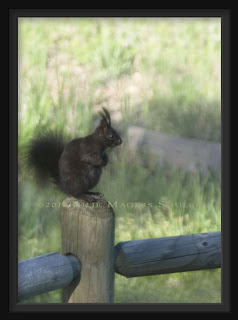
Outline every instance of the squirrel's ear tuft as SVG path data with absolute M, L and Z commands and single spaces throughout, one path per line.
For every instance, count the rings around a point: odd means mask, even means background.
M 106 108 L 104 107 L 102 107 L 103 110 L 105 114 L 108 124 L 109 128 L 111 125 L 111 121 L 110 114 Z
M 107 124 L 107 127 L 110 128 L 111 126 L 111 120 L 110 115 L 108 111 L 105 107 L 102 107 L 102 108 L 104 112 L 104 114 L 101 110 L 99 113 L 100 114 L 102 118 L 101 123 L 101 125 L 104 120 Z
M 106 132 L 111 126 L 111 122 L 110 115 L 106 108 L 103 107 L 102 110 L 103 108 L 104 114 L 101 110 L 99 113 L 101 117 L 100 125 L 99 125 L 97 129 L 96 129 L 99 136 L 104 135 Z

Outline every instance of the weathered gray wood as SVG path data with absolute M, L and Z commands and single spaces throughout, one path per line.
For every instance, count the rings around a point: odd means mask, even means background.
M 114 292 L 114 272 L 113 261 L 114 255 L 114 237 L 115 223 L 114 212 L 103 198 L 97 202 L 89 204 L 84 201 L 73 198 L 68 198 L 63 202 L 62 223 L 62 249 L 63 253 L 72 253 L 80 260 L 82 266 L 80 282 L 75 282 L 63 290 L 63 302 L 76 303 L 112 303 Z
M 161 165 L 167 164 L 175 168 L 180 168 L 184 170 L 193 172 L 199 170 L 204 171 L 208 169 L 219 170 L 221 169 L 221 144 L 212 142 L 195 139 L 189 139 L 161 133 L 134 126 L 130 126 L 128 129 L 128 143 L 131 154 L 136 154 L 137 160 L 139 152 L 145 152 L 147 156 L 146 161 L 152 160 Z M 148 152 L 150 156 L 148 159 Z
M 161 238 L 142 240 L 136 240 L 119 243 L 115 248 L 115 272 L 127 277 L 133 277 L 160 274 L 178 272 L 197 270 L 216 268 L 221 268 L 221 231 L 217 232 L 195 234 Z
M 68 256 L 62 255 L 56 252 L 47 254 L 18 262 L 18 299 L 22 299 L 39 294 L 62 288 L 69 285 L 75 277 L 79 275 L 81 267 L 80 263 L 76 257 L 72 256 Z

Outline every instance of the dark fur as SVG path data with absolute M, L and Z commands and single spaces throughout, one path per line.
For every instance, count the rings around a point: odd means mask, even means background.
M 41 133 L 37 132 L 35 136 L 30 142 L 27 149 L 26 161 L 29 168 L 33 170 L 38 183 L 42 184 L 50 180 L 54 183 L 65 193 L 77 198 L 83 198 L 88 201 L 93 201 L 92 198 L 101 194 L 89 192 L 92 188 L 96 186 L 99 181 L 102 171 L 102 167 L 106 166 L 108 161 L 106 150 L 109 147 L 114 147 L 120 145 L 122 141 L 119 135 L 111 126 L 111 121 L 109 112 L 103 107 L 104 113 L 100 113 L 102 118 L 100 124 L 91 135 L 81 138 L 75 139 L 66 144 L 63 135 L 60 133 L 47 132 Z

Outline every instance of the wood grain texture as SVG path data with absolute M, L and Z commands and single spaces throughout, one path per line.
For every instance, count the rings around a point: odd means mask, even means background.
M 216 232 L 195 234 L 151 239 L 141 240 L 136 240 L 119 243 L 115 248 L 115 272 L 127 277 L 133 277 L 187 271 L 217 268 L 221 268 L 221 231 Z
M 63 253 L 73 253 L 80 261 L 82 266 L 80 279 L 75 279 L 72 284 L 63 290 L 63 302 L 76 303 L 112 303 L 114 292 L 114 270 L 113 266 L 115 221 L 113 209 L 108 206 L 104 199 L 100 199 L 99 202 L 89 204 L 84 201 L 73 198 L 68 198 L 63 202 L 62 223 L 62 249 Z
M 76 276 L 77 277 L 80 273 L 81 266 L 79 261 L 73 256 L 68 256 L 62 255 L 57 252 L 54 252 L 47 254 L 18 262 L 18 299 L 22 299 L 54 290 L 68 286 Z

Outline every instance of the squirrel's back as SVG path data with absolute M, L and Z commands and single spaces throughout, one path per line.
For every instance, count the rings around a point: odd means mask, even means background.
M 59 174 L 58 165 L 60 157 L 63 151 L 66 144 L 66 140 L 61 132 L 54 132 L 47 130 L 45 132 L 41 131 L 36 133 L 35 135 L 30 141 L 27 147 L 25 160 L 28 167 L 33 173 L 38 183 L 42 185 L 43 184 L 50 180 L 57 185 L 59 185 Z

